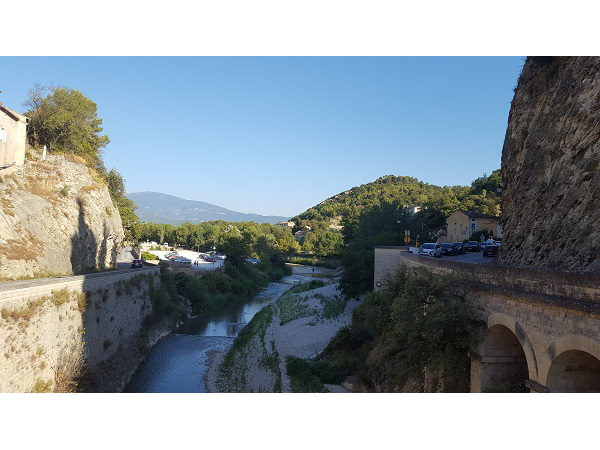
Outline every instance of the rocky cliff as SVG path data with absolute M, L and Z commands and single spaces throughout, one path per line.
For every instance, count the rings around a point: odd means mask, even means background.
M 600 57 L 529 57 L 524 65 L 511 107 L 502 155 L 503 201 L 503 241 L 499 261 L 506 265 L 533 266 L 572 271 L 600 272 L 600 179 L 598 172 L 600 157 Z
M 58 155 L 51 155 L 44 161 L 26 161 L 24 166 L 12 174 L 5 176 L 0 172 L 0 280 L 56 275 L 77 274 L 110 268 L 115 265 L 117 252 L 122 243 L 124 235 L 118 210 L 114 207 L 107 189 L 101 180 L 84 165 L 76 160 Z

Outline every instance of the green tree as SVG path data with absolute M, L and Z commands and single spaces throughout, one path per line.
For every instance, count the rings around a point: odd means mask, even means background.
M 222 244 L 221 249 L 226 253 L 227 261 L 236 266 L 242 265 L 246 259 L 250 256 L 251 252 L 251 248 L 249 244 L 243 237 L 239 236 L 232 235 L 225 239 Z
M 102 167 L 101 151 L 109 142 L 108 135 L 101 135 L 102 129 L 102 119 L 97 117 L 97 105 L 79 91 L 63 87 L 51 87 L 35 85 L 30 91 L 29 96 L 25 104 L 29 109 L 26 113 L 30 120 L 27 129 L 30 141 L 35 145 L 46 145 L 49 151 L 71 153 L 83 157 L 91 167 Z
M 136 206 L 134 202 L 125 196 L 125 180 L 119 171 L 115 167 L 105 174 L 105 181 L 113 203 L 119 212 L 124 230 L 126 240 L 132 243 L 138 242 L 144 235 L 148 233 L 142 225 L 139 218 L 135 212 Z

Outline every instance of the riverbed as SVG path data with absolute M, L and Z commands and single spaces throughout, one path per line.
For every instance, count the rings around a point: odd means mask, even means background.
M 208 367 L 208 356 L 215 351 L 222 352 L 232 345 L 233 341 L 240 331 L 252 318 L 259 311 L 271 302 L 294 283 L 306 281 L 307 277 L 320 276 L 334 271 L 327 269 L 293 265 L 293 274 L 271 284 L 250 300 L 231 303 L 218 312 L 189 319 L 181 326 L 157 342 L 150 352 L 147 358 L 136 371 L 124 391 L 128 393 L 184 393 L 207 392 L 203 377 Z

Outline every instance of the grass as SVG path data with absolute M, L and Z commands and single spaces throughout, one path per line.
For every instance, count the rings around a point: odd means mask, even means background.
M 33 387 L 31 391 L 31 393 L 48 393 L 52 391 L 52 384 L 53 384 L 52 380 L 43 381 L 38 379 Z
M 324 258 L 313 256 L 314 257 L 291 256 L 287 256 L 289 257 L 284 257 L 284 261 L 288 263 L 316 266 L 329 268 L 336 269 L 341 266 L 341 260 L 333 258 Z
M 325 282 L 318 280 L 311 280 L 310 282 L 296 285 L 290 288 L 283 294 L 279 298 L 276 302 L 280 313 L 280 325 L 284 325 L 284 324 L 303 317 L 308 317 L 317 314 L 314 310 L 303 304 L 304 299 L 297 294 L 308 291 L 325 286 L 327 286 Z
M 14 208 L 13 204 L 11 200 L 7 198 L 0 198 L 0 205 L 2 208 L 3 213 L 8 216 L 15 217 L 15 214 L 13 210 Z
M 36 315 L 38 311 L 46 301 L 49 297 L 44 297 L 34 300 L 30 300 L 26 305 L 20 308 L 3 308 L 0 312 L 1 317 L 5 320 L 15 322 L 21 325 L 27 323 Z
M 43 244 L 30 231 L 16 230 L 22 232 L 21 236 L 16 239 L 6 239 L 4 244 L 0 244 L 0 256 L 4 256 L 8 260 L 19 260 L 32 261 L 36 260 L 39 255 L 40 251 L 43 251 Z
M 306 283 L 297 284 L 285 291 L 283 295 L 294 294 L 300 293 L 326 286 L 327 284 L 326 282 L 319 280 L 311 280 L 310 282 Z
M 307 305 L 303 303 L 304 299 L 298 295 L 293 294 L 291 295 L 283 295 L 278 299 L 276 303 L 279 309 L 280 326 L 297 319 L 314 315 L 315 311 L 311 309 Z
M 344 311 L 348 301 L 348 299 L 338 295 L 330 296 L 326 296 L 322 294 L 316 293 L 313 297 L 320 299 L 323 306 L 323 310 L 321 316 L 324 319 L 330 319 L 335 318 L 342 314 Z
M 264 356 L 266 352 L 265 337 L 266 332 L 272 321 L 274 313 L 273 305 L 268 305 L 256 314 L 248 324 L 243 328 L 235 339 L 231 347 L 227 353 L 219 369 L 219 379 L 217 383 L 219 391 L 224 392 L 245 392 L 247 388 L 246 372 L 248 367 L 248 360 L 252 347 L 258 337 L 263 349 L 263 356 L 262 361 L 267 367 L 271 368 L 278 364 L 279 356 L 267 355 L 267 359 Z M 274 342 L 271 347 L 274 349 Z

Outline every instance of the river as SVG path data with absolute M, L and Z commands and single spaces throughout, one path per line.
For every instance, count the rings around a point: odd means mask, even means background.
M 223 351 L 229 347 L 241 329 L 263 308 L 293 284 L 300 281 L 305 281 L 313 272 L 313 267 L 295 265 L 293 274 L 271 284 L 250 300 L 235 302 L 226 306 L 218 312 L 189 319 L 175 330 L 158 341 L 151 350 L 147 358 L 139 367 L 123 392 L 132 393 L 191 393 L 206 392 L 203 377 L 207 369 L 208 352 L 212 350 Z M 314 274 L 335 272 L 329 269 L 314 268 Z

